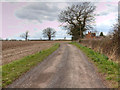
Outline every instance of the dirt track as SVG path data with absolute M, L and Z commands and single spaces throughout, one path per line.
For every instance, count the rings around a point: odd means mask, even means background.
M 66 44 L 61 44 L 60 48 L 51 55 L 45 60 L 37 66 L 36 67 L 32 69 L 24 75 L 22 76 L 10 85 L 7 87 L 18 88 L 105 88 L 101 80 L 98 76 L 95 70 L 93 65 L 89 62 L 88 62 L 87 58 L 79 49 L 72 45 Z

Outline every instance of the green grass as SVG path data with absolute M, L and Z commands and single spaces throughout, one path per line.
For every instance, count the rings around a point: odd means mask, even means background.
M 113 87 L 118 87 L 118 85 L 114 85 L 115 84 L 119 83 L 117 82 L 120 81 L 120 77 L 117 76 L 120 76 L 120 72 L 119 74 L 120 70 L 120 65 L 119 67 L 118 63 L 113 62 L 113 61 L 108 59 L 108 57 L 104 55 L 94 51 L 94 50 L 91 49 L 83 46 L 78 43 L 74 42 L 69 43 L 72 44 L 76 46 L 84 52 L 90 59 L 91 60 L 94 62 L 98 69 L 101 74 L 102 72 L 103 76 L 105 73 L 106 78 L 105 76 L 106 80 L 108 80 L 114 83 L 113 85 Z
M 2 87 L 6 87 L 5 86 L 10 84 L 20 76 L 24 73 L 28 71 L 29 69 L 30 71 L 30 68 L 35 66 L 40 62 L 45 59 L 45 58 L 56 50 L 57 50 L 57 49 L 59 46 L 58 42 L 57 44 L 56 44 L 52 47 L 46 50 L 41 51 L 33 55 L 30 55 L 23 58 L 19 60 L 14 61 L 8 64 L 3 65 L 2 68 Z

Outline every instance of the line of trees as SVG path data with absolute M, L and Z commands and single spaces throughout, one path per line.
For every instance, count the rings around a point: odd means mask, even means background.
M 72 35 L 72 40 L 81 40 L 79 39 L 84 38 L 85 35 L 84 35 L 87 30 L 92 30 L 94 25 L 95 17 L 94 19 L 95 15 L 94 12 L 96 8 L 93 3 L 89 2 L 80 2 L 82 3 L 74 4 L 72 5 L 67 7 L 65 10 L 61 11 L 59 15 L 58 14 L 58 19 L 61 23 L 62 22 L 64 28 L 68 30 L 68 34 L 71 35 Z M 52 28 L 49 27 L 43 30 L 43 37 L 47 37 L 49 41 L 50 40 L 51 40 L 52 37 L 55 37 L 56 31 Z M 20 36 L 26 40 L 28 40 L 29 34 L 29 32 L 27 31 Z M 100 36 L 104 36 L 102 31 L 100 34 Z
M 52 37 L 55 37 L 56 31 L 52 28 L 49 27 L 43 30 L 43 38 L 44 36 L 46 38 L 47 36 L 48 40 L 51 40 Z M 29 36 L 30 36 L 28 31 L 27 31 L 21 35 L 19 36 L 22 38 L 26 40 L 27 41 Z
M 72 40 L 76 40 L 80 39 L 84 37 L 84 32 L 87 30 L 92 29 L 94 20 L 95 20 L 94 18 L 95 14 L 94 16 L 94 11 L 96 7 L 92 4 L 94 3 L 88 2 L 80 2 L 82 3 L 74 4 L 72 5 L 67 7 L 65 10 L 61 11 L 61 12 L 58 16 L 59 21 L 63 23 L 64 24 L 63 27 L 68 30 L 68 34 L 71 35 L 72 35 Z M 56 31 L 52 28 L 49 27 L 43 30 L 43 36 L 48 38 L 48 40 L 51 40 L 52 37 L 55 37 Z M 27 31 L 21 35 L 20 36 L 20 37 L 25 39 L 27 41 L 29 36 L 30 36 L 28 31 Z

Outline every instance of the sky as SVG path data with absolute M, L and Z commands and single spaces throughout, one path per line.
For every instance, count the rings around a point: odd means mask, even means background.
M 1 29 L 0 37 L 2 37 L 4 39 L 8 38 L 9 39 L 23 39 L 19 36 L 22 34 L 27 31 L 29 31 L 29 35 L 30 35 L 29 39 L 44 39 L 43 35 L 42 34 L 42 30 L 48 27 L 54 28 L 55 31 L 56 29 L 56 37 L 53 38 L 55 39 L 64 39 L 65 36 L 67 40 L 68 39 L 71 39 L 71 36 L 67 34 L 67 31 L 62 29 L 61 24 L 58 20 L 58 17 L 59 13 L 72 3 L 75 3 L 73 2 L 69 2 L 65 1 L 61 2 L 28 2 L 22 1 L 24 2 L 18 2 L 20 1 L 16 0 L 16 2 L 8 2 L 8 0 L 3 0 L 0 4 L 0 20 L 3 22 L 0 22 L 0 31 Z M 94 2 L 94 3 L 96 7 L 95 14 L 96 12 L 97 16 L 95 16 L 95 28 L 93 28 L 99 32 L 103 32 L 106 36 L 109 33 L 113 26 L 117 21 L 118 17 L 118 1 L 116 0 L 113 2 L 109 0 L 105 0 L 107 1 L 105 2 L 102 0 L 100 1 L 102 2 Z M 81 0 L 77 0 L 79 1 Z

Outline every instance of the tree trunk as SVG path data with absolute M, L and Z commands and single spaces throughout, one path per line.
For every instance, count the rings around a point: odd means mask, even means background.
M 51 38 L 50 36 L 48 40 L 51 40 Z
M 27 42 L 27 35 L 25 39 Z

